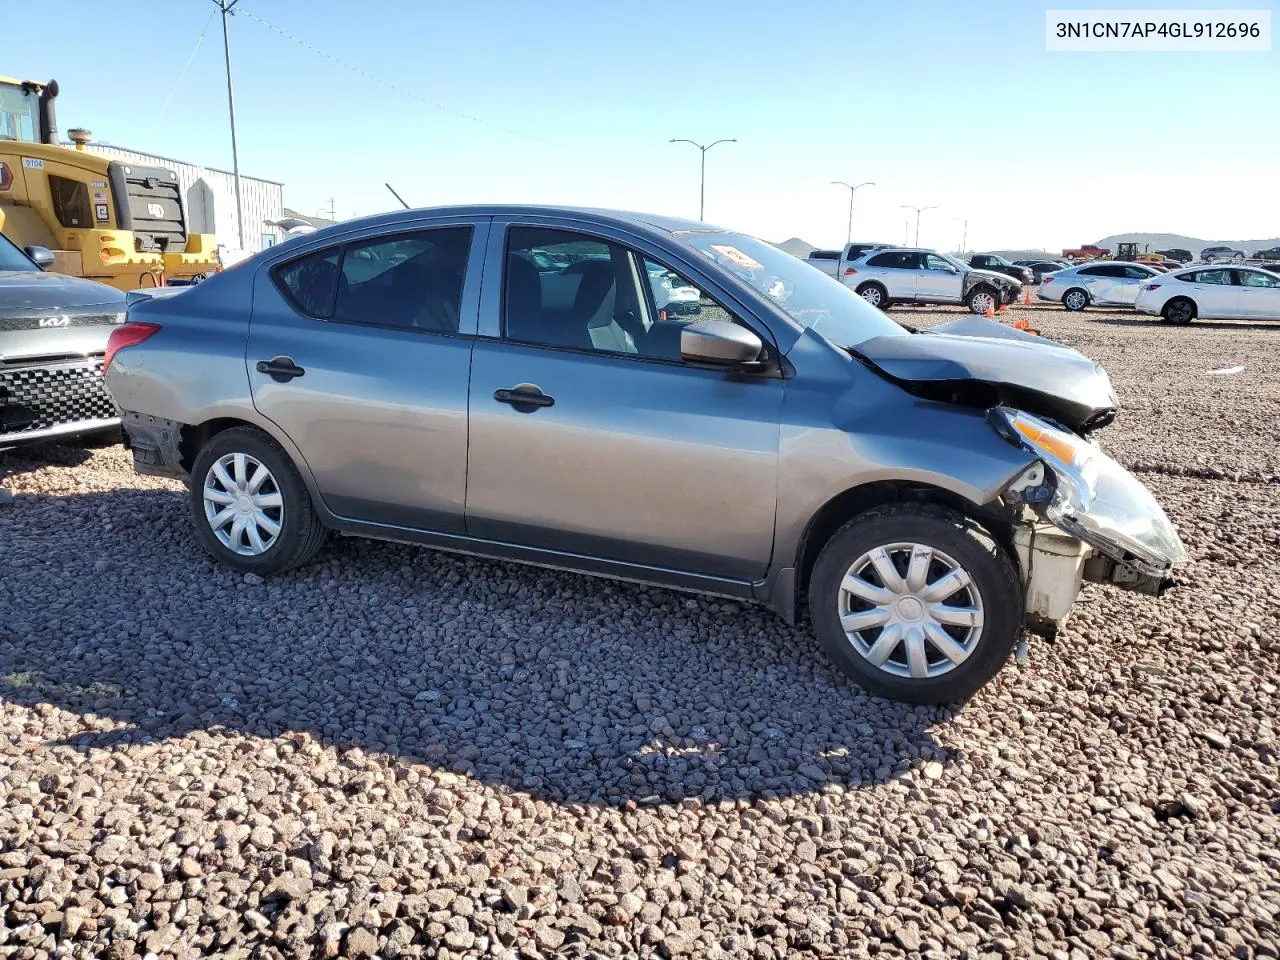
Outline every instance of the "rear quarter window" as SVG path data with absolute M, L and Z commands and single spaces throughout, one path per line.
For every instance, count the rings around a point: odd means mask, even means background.
M 272 272 L 273 281 L 284 297 L 296 311 L 306 316 L 319 319 L 327 319 L 332 317 L 340 273 L 341 248 L 333 248 L 308 254 L 275 267 Z

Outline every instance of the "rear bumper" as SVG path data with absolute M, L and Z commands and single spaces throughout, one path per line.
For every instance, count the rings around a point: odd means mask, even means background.
M 120 425 L 118 412 L 105 386 L 102 371 L 102 357 L 96 356 L 35 363 L 0 364 L 0 449 L 114 429 Z

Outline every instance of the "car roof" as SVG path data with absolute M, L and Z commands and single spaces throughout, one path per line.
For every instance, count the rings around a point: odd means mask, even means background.
M 727 228 L 691 220 L 657 214 L 585 207 L 546 205 L 516 205 L 486 204 L 412 208 L 343 221 L 307 235 L 310 240 L 344 234 L 354 229 L 385 226 L 389 227 L 420 220 L 426 217 L 492 217 L 496 218 L 565 217 L 581 221 L 588 225 L 630 228 L 669 234 L 694 232 L 711 233 L 733 232 Z

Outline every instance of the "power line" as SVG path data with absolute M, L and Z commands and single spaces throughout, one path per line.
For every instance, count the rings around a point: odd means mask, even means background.
M 162 119 L 187 73 L 202 43 L 208 28 L 217 14 L 216 10 L 211 13 L 199 35 L 179 75 L 169 93 L 164 103 L 157 119 Z
M 261 26 L 333 63 L 339 67 L 378 85 L 385 87 L 428 107 L 520 138 L 542 143 L 549 142 L 540 137 L 487 121 L 416 93 L 397 84 L 372 74 L 315 46 L 309 42 L 290 33 L 266 21 L 241 6 L 236 10 Z

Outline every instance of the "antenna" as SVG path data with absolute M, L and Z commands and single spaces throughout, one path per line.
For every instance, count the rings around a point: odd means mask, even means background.
M 389 183 L 384 183 L 384 185 L 402 205 L 406 209 L 410 209 L 409 205 Z

